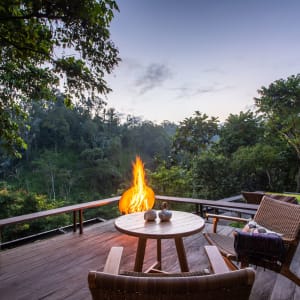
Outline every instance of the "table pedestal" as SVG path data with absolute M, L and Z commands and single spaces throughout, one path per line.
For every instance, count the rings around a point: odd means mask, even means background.
M 178 257 L 180 267 L 182 272 L 189 272 L 189 269 L 186 254 L 184 247 L 183 240 L 181 237 L 176 237 L 178 238 L 174 238 Z M 136 272 L 142 272 L 145 253 L 147 241 L 147 238 L 139 238 L 138 241 L 137 252 L 135 261 L 134 270 Z M 161 239 L 157 239 L 157 261 L 147 270 L 150 271 L 152 269 L 162 270 L 162 264 L 161 243 Z

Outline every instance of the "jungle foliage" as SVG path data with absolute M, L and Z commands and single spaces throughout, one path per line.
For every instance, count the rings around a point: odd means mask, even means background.
M 118 51 L 110 38 L 109 26 L 114 14 L 119 8 L 114 0 L 53 0 L 49 1 L 23 0 L 8 0 L 0 2 L 0 129 L 1 144 L 11 155 L 20 156 L 20 149 L 27 147 L 19 132 L 26 125 L 25 121 L 32 103 L 43 100 L 54 100 L 57 88 L 63 89 L 64 101 L 67 106 L 71 106 L 75 100 L 85 103 L 90 102 L 96 104 L 102 101 L 98 96 L 107 94 L 110 90 L 104 78 L 105 74 L 110 73 L 119 62 Z

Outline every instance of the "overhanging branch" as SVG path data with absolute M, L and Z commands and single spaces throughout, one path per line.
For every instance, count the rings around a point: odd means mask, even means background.
M 0 18 L 0 22 L 4 21 L 21 20 L 27 20 L 35 18 L 40 19 L 44 19 L 57 20 L 66 18 L 66 15 L 60 15 L 58 16 L 49 14 L 37 13 L 32 13 L 32 14 L 17 16 L 11 16 L 13 15 L 7 16 L 1 16 Z
M 49 55 L 45 52 L 41 51 L 39 51 L 36 49 L 34 49 L 30 47 L 25 46 L 21 46 L 16 43 L 15 43 L 8 39 L 0 35 L 0 40 L 1 40 L 14 47 L 21 51 L 27 50 L 28 51 L 43 55 L 48 57 L 48 59 L 50 59 Z

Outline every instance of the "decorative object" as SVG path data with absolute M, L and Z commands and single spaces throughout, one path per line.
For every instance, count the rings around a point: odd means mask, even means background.
M 168 207 L 167 202 L 163 202 L 162 205 L 162 210 L 158 213 L 160 214 L 158 214 L 161 221 L 166 222 L 164 221 L 168 221 L 170 220 L 172 216 L 172 213 L 169 209 L 168 211 Z
M 144 214 L 144 220 L 149 221 L 154 221 L 156 219 L 157 215 L 155 210 L 151 209 L 149 210 L 147 210 Z

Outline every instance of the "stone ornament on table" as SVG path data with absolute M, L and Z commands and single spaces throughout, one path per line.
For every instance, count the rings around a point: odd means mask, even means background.
M 172 216 L 172 213 L 169 209 L 168 211 L 168 207 L 167 202 L 163 202 L 162 205 L 162 210 L 158 213 L 159 217 L 162 222 L 168 221 L 170 220 Z
M 152 209 L 148 210 L 144 213 L 144 220 L 149 221 L 155 221 L 155 220 L 157 216 L 156 211 Z

